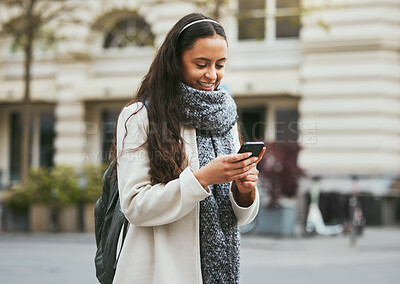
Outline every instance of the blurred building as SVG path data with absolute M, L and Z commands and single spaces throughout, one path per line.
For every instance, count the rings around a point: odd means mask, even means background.
M 299 163 L 309 176 L 321 175 L 323 190 L 351 192 L 350 174 L 361 175 L 360 185 L 362 190 L 377 195 L 389 195 L 400 172 L 400 0 L 304 0 L 301 8 L 298 0 L 231 0 L 222 5 L 219 20 L 226 30 L 229 42 L 229 60 L 223 85 L 230 90 L 237 103 L 241 122 L 247 139 L 298 141 L 302 147 Z M 82 16 L 86 24 L 69 24 L 58 31 L 67 39 L 48 49 L 36 45 L 31 96 L 34 104 L 31 122 L 32 131 L 31 166 L 51 166 L 55 164 L 71 164 L 80 169 L 85 163 L 106 161 L 112 143 L 114 123 L 121 108 L 134 94 L 148 69 L 157 48 L 170 28 L 181 16 L 194 11 L 211 13 L 213 8 L 191 4 L 192 1 L 101 1 L 89 0 L 85 6 L 74 13 Z M 2 35 L 0 39 L 0 183 L 4 188 L 20 179 L 21 109 L 20 102 L 23 96 L 23 53 L 12 49 L 12 38 Z M 0 14 L 0 22 L 12 16 L 15 11 L 2 10 Z M 307 176 L 301 184 L 301 193 L 308 190 L 309 184 Z

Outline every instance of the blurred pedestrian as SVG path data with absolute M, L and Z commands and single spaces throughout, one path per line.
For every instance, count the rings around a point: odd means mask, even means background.
M 118 118 L 115 143 L 117 168 L 121 207 L 130 224 L 117 266 L 114 283 L 239 283 L 239 239 L 238 226 L 250 223 L 257 215 L 259 204 L 259 194 L 256 187 L 258 176 L 256 165 L 264 153 L 265 149 L 256 157 L 248 158 L 250 154 L 235 154 L 240 146 L 236 122 L 237 117 L 236 106 L 231 96 L 219 86 L 224 74 L 228 45 L 223 27 L 217 22 L 201 14 L 194 13 L 181 18 L 168 33 L 141 84 L 136 97 L 123 108 Z

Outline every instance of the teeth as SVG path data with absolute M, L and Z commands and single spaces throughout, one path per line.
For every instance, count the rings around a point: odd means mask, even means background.
M 199 81 L 198 83 L 202 86 L 208 88 L 209 88 L 214 85 L 212 84 L 213 83 L 209 84 L 202 82 Z

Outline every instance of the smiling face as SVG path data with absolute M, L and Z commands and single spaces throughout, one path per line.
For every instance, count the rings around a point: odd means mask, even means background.
M 184 76 L 184 83 L 191 87 L 199 90 L 212 91 L 218 86 L 224 75 L 225 64 L 227 59 L 227 43 L 223 36 L 217 35 L 198 39 L 190 49 L 183 52 L 182 59 L 182 65 Z

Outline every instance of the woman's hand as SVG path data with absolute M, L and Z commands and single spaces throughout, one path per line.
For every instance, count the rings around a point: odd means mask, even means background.
M 258 157 L 257 158 L 257 163 L 256 161 L 246 174 L 248 175 L 244 178 L 236 179 L 236 185 L 239 192 L 245 194 L 250 192 L 255 189 L 258 178 L 259 171 L 255 168 L 258 163 L 262 158 L 266 150 L 266 146 L 265 148 L 264 146 Z
M 206 187 L 213 184 L 220 184 L 228 182 L 235 180 L 246 180 L 247 176 L 253 172 L 249 171 L 256 166 L 255 162 L 259 159 L 256 157 L 248 158 L 252 153 L 243 153 L 239 154 L 235 154 L 219 156 L 211 161 L 206 165 L 193 173 L 203 187 Z M 255 179 L 252 176 L 251 180 Z
M 248 171 L 248 175 L 244 178 L 242 179 L 236 180 L 236 185 L 239 192 L 244 194 L 249 193 L 255 189 L 257 181 L 258 181 L 258 176 L 259 172 L 256 168 L 256 166 L 254 166 Z
M 256 168 L 257 163 L 261 160 L 266 150 L 264 146 L 258 157 L 257 161 L 251 169 L 247 173 L 249 174 L 245 178 L 241 179 L 235 180 L 233 184 L 233 188 L 234 196 L 236 201 L 240 206 L 245 207 L 251 206 L 254 200 L 254 196 L 253 192 L 256 186 L 257 181 L 259 172 Z

